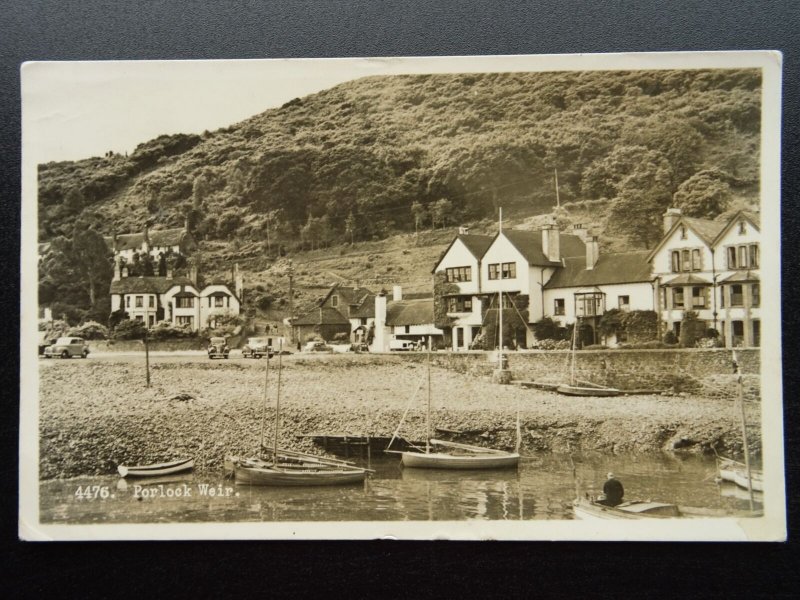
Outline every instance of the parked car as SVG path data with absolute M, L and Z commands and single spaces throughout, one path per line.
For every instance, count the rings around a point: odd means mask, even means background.
M 390 351 L 412 351 L 417 349 L 417 345 L 415 341 L 403 339 L 391 339 L 389 343 L 389 347 Z
M 226 338 L 222 337 L 214 337 L 210 338 L 207 350 L 209 359 L 220 358 L 227 359 L 229 358 L 230 348 L 228 347 Z
M 333 348 L 322 341 L 311 341 L 307 342 L 303 348 L 303 352 L 332 352 Z
M 62 337 L 56 339 L 54 343 L 44 349 L 44 358 L 51 358 L 57 357 L 64 358 L 71 358 L 77 356 L 82 358 L 86 358 L 90 351 L 87 343 L 82 338 L 72 337 Z
M 351 344 L 351 351 L 358 353 L 369 353 L 369 347 L 367 343 L 363 342 L 359 342 Z
M 43 356 L 47 347 L 52 345 L 56 343 L 57 339 L 56 337 L 53 337 L 46 332 L 40 332 L 39 336 L 38 351 L 38 356 Z
M 272 339 L 267 337 L 253 337 L 248 339 L 246 344 L 242 349 L 242 358 L 252 358 L 257 359 L 263 356 L 272 357 L 274 353 L 271 345 Z

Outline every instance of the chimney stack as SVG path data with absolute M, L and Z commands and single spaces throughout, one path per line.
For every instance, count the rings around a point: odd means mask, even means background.
M 668 208 L 663 216 L 663 228 L 665 234 L 670 231 L 677 221 L 681 218 L 682 214 L 681 209 L 677 208 Z
M 599 250 L 598 237 L 593 235 L 585 239 L 586 257 L 586 270 L 592 270 L 596 264 L 599 258 Z
M 383 352 L 388 350 L 388 339 L 385 325 L 386 321 L 387 303 L 386 290 L 382 289 L 375 297 L 375 309 L 374 332 L 373 346 L 375 351 Z
M 243 274 L 239 270 L 238 263 L 234 263 L 233 271 L 234 273 L 234 290 L 237 297 L 241 301 L 243 297 Z
M 542 226 L 542 250 L 547 259 L 554 262 L 560 262 L 561 258 L 560 251 L 560 233 L 556 224 L 551 221 Z
M 171 280 L 174 276 L 174 271 L 172 266 L 168 265 L 166 269 L 166 278 Z
M 112 247 L 114 254 L 117 254 L 118 250 L 118 235 L 116 231 L 116 229 L 113 233 L 112 238 Z
M 393 301 L 395 302 L 400 301 L 403 299 L 402 288 L 400 285 L 394 285 L 393 288 Z
M 469 227 L 467 226 L 460 226 L 459 229 L 459 235 L 468 235 L 469 233 Z
M 121 270 L 121 277 L 123 278 L 127 278 L 129 275 L 129 270 L 127 266 L 123 266 Z
M 578 224 L 573 224 L 572 229 L 572 233 L 577 236 L 585 242 L 587 238 L 589 233 L 582 222 Z

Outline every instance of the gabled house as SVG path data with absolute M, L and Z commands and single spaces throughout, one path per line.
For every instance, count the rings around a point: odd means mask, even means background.
M 760 230 L 758 216 L 746 211 L 739 211 L 728 219 L 721 221 L 686 217 L 677 209 L 669 209 L 664 216 L 664 237 L 648 256 L 658 289 L 656 298 L 657 308 L 666 327 L 679 336 L 682 322 L 686 311 L 692 311 L 711 328 L 717 330 L 727 346 L 760 346 L 760 281 L 759 276 L 760 246 Z
M 394 286 L 391 301 L 388 297 L 387 292 L 383 290 L 374 297 L 375 317 L 373 342 L 370 349 L 375 352 L 385 352 L 391 350 L 393 341 L 408 341 L 426 345 L 431 344 L 431 348 L 436 348 L 442 345 L 443 331 L 434 325 L 434 302 L 432 297 L 424 298 L 403 299 L 401 286 Z
M 147 276 L 129 277 L 127 268 L 122 266 L 117 261 L 113 279 L 110 285 L 111 311 L 124 310 L 130 319 L 142 321 L 148 329 L 161 321 L 166 321 L 174 325 L 186 326 L 195 331 L 205 327 L 215 327 L 215 317 L 225 314 L 240 315 L 243 280 L 235 268 L 233 289 L 227 282 L 217 280 L 201 288 L 197 283 L 197 270 L 193 266 L 188 277 L 174 277 L 171 270 L 164 276 Z
M 190 255 L 197 247 L 196 239 L 187 228 L 161 229 L 150 230 L 146 225 L 144 230 L 138 233 L 118 234 L 103 237 L 107 245 L 114 254 L 114 258 L 122 257 L 128 262 L 132 262 L 134 254 L 149 254 L 156 261 L 161 254 L 180 254 L 186 256 Z
M 330 289 L 316 307 L 305 314 L 292 321 L 296 339 L 303 340 L 312 335 L 317 335 L 328 341 L 333 340 L 336 335 L 346 333 L 353 342 L 366 339 L 367 333 L 374 321 L 374 293 L 367 288 L 359 286 L 346 286 L 337 283 Z

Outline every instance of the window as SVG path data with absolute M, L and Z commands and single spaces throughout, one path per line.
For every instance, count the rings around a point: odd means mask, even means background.
M 752 346 L 756 347 L 760 347 L 760 320 L 757 319 L 752 321 Z
M 673 308 L 684 308 L 684 291 L 682 287 L 675 287 L 672 291 L 672 302 Z
M 338 295 L 333 295 L 331 298 L 331 306 L 334 308 L 338 307 L 339 300 Z
M 554 315 L 565 315 L 565 300 L 562 298 L 558 298 L 554 300 Z
M 739 227 L 738 231 L 739 235 L 743 235 L 747 233 L 746 222 L 743 220 L 739 222 Z
M 458 297 L 454 296 L 448 298 L 448 313 L 465 312 L 470 312 L 472 309 L 472 298 Z
M 176 308 L 194 308 L 194 297 L 188 296 L 180 296 L 175 299 L 176 304 Z
M 744 343 L 744 325 L 743 321 L 731 321 L 731 329 L 732 345 L 735 347 L 742 346 Z
M 692 308 L 704 308 L 706 304 L 706 298 L 705 291 L 703 287 L 692 287 Z
M 687 239 L 687 230 L 685 226 L 681 226 L 680 231 L 680 239 L 684 239 L 683 240 Z
M 595 316 L 603 314 L 603 293 L 590 293 L 588 294 L 575 294 L 576 308 L 576 316 L 580 317 L 587 316 Z
M 126 296 L 125 298 L 126 300 L 126 307 L 130 308 L 130 302 L 131 298 L 130 296 Z
M 502 279 L 512 279 L 516 278 L 516 263 L 512 262 L 508 263 L 502 263 Z
M 622 295 L 618 297 L 618 308 L 623 311 L 630 311 L 630 299 L 629 295 Z
M 671 260 L 672 272 L 680 272 L 680 252 L 676 250 L 671 252 Z
M 143 322 L 143 316 L 141 315 L 136 315 L 135 320 L 141 322 Z
M 155 306 L 155 297 L 151 295 L 149 296 L 148 297 L 148 304 L 149 308 L 154 308 Z
M 730 285 L 730 307 L 739 307 L 743 306 L 743 288 L 741 284 Z
M 213 299 L 213 306 L 216 307 L 224 307 L 225 296 L 214 296 Z
M 405 328 L 405 333 L 408 334 L 410 333 L 410 325 L 406 325 Z
M 177 316 L 176 319 L 176 324 L 179 325 L 184 326 L 189 325 L 187 326 L 193 327 L 193 317 L 191 316 Z
M 694 249 L 691 251 L 692 263 L 692 271 L 701 271 L 701 251 L 698 249 Z
M 759 244 L 748 244 L 750 245 L 732 246 L 727 247 L 727 265 L 728 269 L 738 269 L 759 268 Z
M 452 267 L 446 269 L 446 279 L 448 283 L 461 282 L 467 282 L 471 281 L 471 267 L 467 266 L 465 267 Z
M 499 269 L 500 265 L 497 263 L 493 264 L 488 264 L 488 274 L 490 280 L 495 280 L 499 278 Z
M 139 308 L 143 307 L 143 296 L 138 296 L 138 294 L 135 298 L 135 308 Z
M 681 263 L 683 271 L 690 271 L 692 266 L 690 258 L 690 249 L 685 249 L 681 251 Z
M 463 300 L 463 307 L 465 312 L 473 310 L 472 309 L 472 298 L 468 298 Z
M 754 283 L 751 287 L 751 307 L 760 307 L 760 283 Z

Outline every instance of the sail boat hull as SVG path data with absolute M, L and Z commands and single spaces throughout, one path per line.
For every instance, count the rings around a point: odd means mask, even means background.
M 518 466 L 520 456 L 516 453 L 506 453 L 468 454 L 431 453 L 411 452 L 401 452 L 401 461 L 404 467 L 417 468 L 445 469 L 460 470 L 491 469 L 514 468 Z
M 361 469 L 345 469 L 323 468 L 300 469 L 263 466 L 252 466 L 235 465 L 235 483 L 244 485 L 277 486 L 283 487 L 288 486 L 302 487 L 311 486 L 329 486 L 362 483 L 366 477 L 366 471 Z
M 733 483 L 742 488 L 748 489 L 748 480 L 746 467 L 743 463 L 722 457 L 717 459 L 719 476 L 721 480 Z M 758 469 L 751 469 L 752 478 L 751 483 L 753 491 L 759 492 L 763 492 L 763 472 Z
M 594 397 L 608 397 L 621 395 L 622 392 L 618 389 L 613 388 L 587 387 L 576 386 L 564 384 L 565 385 L 559 385 L 556 389 L 557 392 L 564 395 Z

